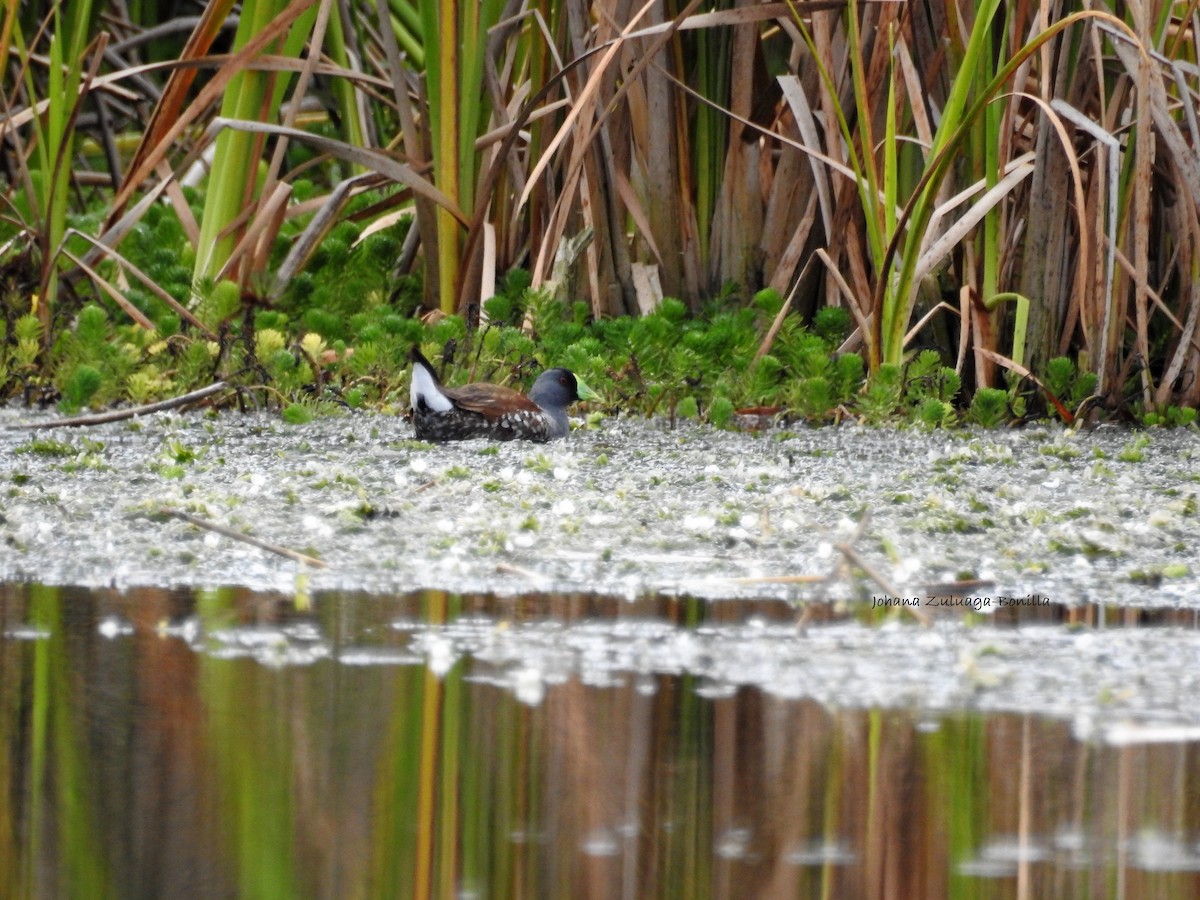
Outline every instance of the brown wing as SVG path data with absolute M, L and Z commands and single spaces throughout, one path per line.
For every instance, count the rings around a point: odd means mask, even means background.
M 507 413 L 523 411 L 540 412 L 539 408 L 522 393 L 507 387 L 483 382 L 468 384 L 456 389 L 446 389 L 445 393 L 460 408 L 481 414 L 490 420 L 495 420 Z

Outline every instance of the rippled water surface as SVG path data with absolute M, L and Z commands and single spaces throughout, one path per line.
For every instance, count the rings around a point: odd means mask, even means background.
M 66 589 L 10 584 L 0 589 L 0 784 L 9 802 L 0 818 L 0 894 L 16 897 L 710 897 L 1193 896 L 1200 887 L 1200 807 L 1193 801 L 1200 772 L 1200 710 L 1194 700 L 1200 638 L 1189 613 L 1144 613 L 1118 621 L 1067 624 L 1070 611 L 1041 609 L 1004 624 L 898 622 L 877 626 L 839 618 L 800 626 L 790 604 L 644 596 L 318 593 L 299 611 L 294 597 L 228 589 Z

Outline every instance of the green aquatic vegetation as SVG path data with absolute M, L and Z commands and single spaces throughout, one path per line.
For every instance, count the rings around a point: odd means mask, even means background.
M 1050 538 L 1047 543 L 1048 549 L 1052 552 L 1065 555 L 1081 554 L 1089 559 L 1104 558 L 1118 558 L 1126 555 L 1124 551 L 1115 546 L 1103 544 L 1085 535 L 1077 534 L 1069 537 L 1063 536 L 1055 536 Z M 1112 531 L 1111 527 L 1099 529 L 1108 532 Z
M 1024 514 L 1024 519 L 1026 523 L 1033 527 L 1039 527 L 1052 520 L 1051 514 L 1046 510 L 1042 508 L 1034 508 L 1027 510 Z
M 189 305 L 212 334 L 205 334 L 137 283 L 129 288 L 130 302 L 155 325 L 151 332 L 135 326 L 103 296 L 83 303 L 69 328 L 43 350 L 42 323 L 33 315 L 0 325 L 13 333 L 0 335 L 0 390 L 37 383 L 38 372 L 54 372 L 51 389 L 65 411 L 128 401 L 142 405 L 223 379 L 256 393 L 255 403 L 277 409 L 286 423 L 301 425 L 330 408 L 406 407 L 409 348 L 422 344 L 450 385 L 482 379 L 525 388 L 542 368 L 564 364 L 604 397 L 578 408 L 590 428 L 615 413 L 671 416 L 728 428 L 738 425 L 737 409 L 777 406 L 782 424 L 797 418 L 819 426 L 853 415 L 870 424 L 949 428 L 964 420 L 994 428 L 1023 415 L 1025 398 L 1014 379 L 1007 389 L 979 389 L 964 411 L 961 377 L 933 350 L 921 350 L 897 365 L 882 365 L 868 381 L 862 355 L 836 352 L 854 324 L 846 308 L 820 308 L 808 321 L 793 312 L 776 321 L 784 299 L 767 289 L 744 301 L 724 294 L 694 308 L 668 296 L 647 316 L 593 319 L 589 305 L 532 289 L 531 273 L 517 268 L 501 275 L 495 295 L 484 302 L 479 328 L 472 331 L 467 315 L 418 316 L 423 287 L 419 274 L 397 278 L 390 272 L 411 222 L 405 220 L 359 241 L 362 229 L 351 220 L 337 223 L 301 270 L 268 302 L 230 281 L 190 281 L 194 258 L 175 215 L 154 206 L 123 242 L 122 254 L 179 301 Z M 1090 396 L 1095 381 L 1066 356 L 1049 361 L 1044 383 L 1070 406 Z M 1195 411 L 1170 408 L 1144 417 L 1146 424 L 1189 425 Z M 369 191 L 351 201 L 348 211 L 367 209 L 391 196 L 385 191 Z M 204 193 L 186 187 L 184 196 L 195 211 L 203 210 Z M 299 234 L 304 222 L 288 220 L 281 228 L 285 237 Z M 102 263 L 104 277 L 117 278 L 115 262 Z M 288 242 L 279 240 L 271 251 L 275 265 Z M 297 198 L 313 187 L 300 180 L 294 184 Z M 313 397 L 332 398 L 330 406 L 311 405 Z M 763 338 L 777 324 L 768 346 Z
M 30 454 L 42 456 L 59 456 L 68 457 L 76 455 L 78 451 L 76 447 L 69 442 L 56 440 L 51 438 L 39 438 L 33 439 L 27 443 L 18 446 L 13 449 L 14 454 Z
M 732 527 L 740 525 L 742 515 L 741 511 L 735 508 L 726 508 L 717 515 L 716 520 L 718 524 L 728 527 Z
M 185 465 L 194 462 L 205 454 L 205 449 L 195 449 L 176 439 L 169 439 L 163 455 L 178 464 Z
M 92 450 L 85 450 L 72 458 L 63 462 L 59 470 L 65 473 L 71 473 L 79 471 L 87 471 L 110 470 L 112 467 L 100 453 Z
M 1099 380 L 1095 373 L 1079 370 L 1074 360 L 1067 357 L 1056 357 L 1047 361 L 1043 380 L 1047 390 L 1065 404 L 1068 409 L 1077 409 L 1095 390 Z M 1059 415 L 1057 408 L 1049 404 L 1049 414 L 1054 417 Z
M 1083 455 L 1082 450 L 1078 447 L 1068 443 L 1056 441 L 1056 442 L 1044 444 L 1038 447 L 1038 454 L 1045 456 L 1049 456 L 1064 460 L 1069 460 L 1078 458 Z
M 819 420 L 827 416 L 836 407 L 837 402 L 833 387 L 829 380 L 821 375 L 797 380 L 788 395 L 789 405 L 798 415 L 807 420 Z
M 406 406 L 409 347 L 419 343 L 436 356 L 448 384 L 482 378 L 525 387 L 540 368 L 558 364 L 572 368 L 605 398 L 580 408 L 590 427 L 616 412 L 704 420 L 721 429 L 736 425 L 735 410 L 753 406 L 780 407 L 784 416 L 823 425 L 851 415 L 873 424 L 916 423 L 933 429 L 955 425 L 961 414 L 959 377 L 933 350 L 920 351 L 896 367 L 882 367 L 864 388 L 866 364 L 858 353 L 836 353 L 854 323 L 845 307 L 819 308 L 808 321 L 794 313 L 778 318 L 784 299 L 767 289 L 744 301 L 728 291 L 694 307 L 668 296 L 648 316 L 593 319 L 589 305 L 532 289 L 531 273 L 515 268 L 500 276 L 495 295 L 484 302 L 479 329 L 472 330 L 465 315 L 418 318 L 423 288 L 419 272 L 397 278 L 390 271 L 412 222 L 407 218 L 360 241 L 362 227 L 346 218 L 336 223 L 312 253 L 305 269 L 292 276 L 269 300 L 232 281 L 190 280 L 196 259 L 175 213 L 155 204 L 122 242 L 122 254 L 177 300 L 189 305 L 212 334 L 204 334 L 137 281 L 128 288 L 130 302 L 155 325 L 153 331 L 136 328 L 104 296 L 82 305 L 71 327 L 44 352 L 38 317 L 28 315 L 4 326 L 14 331 L 0 342 L 0 378 L 9 392 L 39 371 L 54 371 L 53 387 L 65 410 L 122 401 L 147 403 L 222 379 L 258 392 L 254 402 L 278 409 L 286 422 L 304 425 L 321 407 L 304 408 L 314 396 L 333 397 L 339 407 Z M 1048 379 L 1082 397 L 1089 387 L 1069 362 L 1055 360 Z M 270 251 L 273 267 L 305 225 L 304 216 L 285 220 Z M 356 195 L 345 208 L 350 216 L 387 201 L 396 191 L 389 188 Z M 1022 412 L 1010 393 L 1008 405 L 981 416 L 977 393 L 971 419 L 997 425 Z M 203 213 L 204 191 L 188 187 L 182 193 L 195 215 Z M 292 181 L 295 199 L 318 195 L 319 189 L 304 178 Z M 100 263 L 105 278 L 118 280 L 117 262 Z M 1187 414 L 1167 412 L 1163 421 L 1185 423 Z
M 1009 399 L 1008 392 L 997 388 L 980 388 L 973 396 L 967 415 L 969 421 L 984 428 L 996 428 L 1008 421 L 1010 416 L 1008 403 Z
M 1189 407 L 1180 407 L 1172 405 L 1160 412 L 1148 411 L 1142 415 L 1142 423 L 1148 427 L 1185 427 L 1192 426 L 1196 423 L 1197 415 L 1197 409 Z
M 859 396 L 855 409 L 869 425 L 878 425 L 894 420 L 899 411 L 903 390 L 903 373 L 899 366 L 884 363 L 868 381 L 865 391 Z
M 943 366 L 939 353 L 932 350 L 925 350 L 909 365 L 905 373 L 905 401 L 911 406 L 918 406 L 928 399 L 934 399 L 948 403 L 954 400 L 961 388 L 961 379 L 952 367 Z
M 972 518 L 959 513 L 939 509 L 938 514 L 923 516 L 918 521 L 920 529 L 927 534 L 971 534 L 980 533 L 995 527 L 995 523 L 987 518 Z
M 831 346 L 838 346 L 849 335 L 853 326 L 853 319 L 849 310 L 843 307 L 822 307 L 815 315 L 813 319 L 813 331 Z M 760 292 L 760 297 L 769 292 Z M 776 310 L 770 312 L 774 314 Z
M 293 425 L 301 425 L 310 423 L 313 419 L 313 413 L 311 408 L 307 404 L 293 403 L 284 408 L 281 412 L 281 417 L 284 422 Z
M 200 300 L 196 307 L 196 316 L 211 330 L 215 330 L 228 321 L 240 310 L 242 303 L 241 290 L 235 282 L 223 280 L 215 283 L 202 283 L 199 287 Z
M 1121 462 L 1134 463 L 1139 463 L 1144 461 L 1145 453 L 1146 448 L 1150 445 L 1151 441 L 1149 436 L 1143 433 L 1138 435 L 1125 445 L 1118 454 L 1118 458 Z
M 734 405 L 728 397 L 718 396 L 711 401 L 707 412 L 709 423 L 718 428 L 726 428 L 732 420 L 734 412 Z
M 130 373 L 126 381 L 126 394 L 129 400 L 137 405 L 149 403 L 158 398 L 171 395 L 175 389 L 174 380 L 161 371 L 154 363 L 148 363 L 144 368 Z
M 921 402 L 917 410 L 917 421 L 922 425 L 928 428 L 949 427 L 955 424 L 956 416 L 953 406 L 946 401 L 930 397 Z
M 99 391 L 104 381 L 102 373 L 93 366 L 86 364 L 81 364 L 71 369 L 62 387 L 62 398 L 60 402 L 60 407 L 64 412 L 73 413 L 86 406 Z
M 498 528 L 490 528 L 481 530 L 471 543 L 471 551 L 474 555 L 482 557 L 491 557 L 505 552 L 510 538 L 508 532 Z M 454 549 L 459 541 L 452 535 L 439 539 L 433 544 L 439 549 L 446 551 Z
M 1127 576 L 1132 583 L 1140 585 L 1153 586 L 1160 584 L 1163 580 L 1188 578 L 1191 574 L 1191 567 L 1185 563 L 1169 563 L 1149 569 L 1132 569 Z
M 544 453 L 539 453 L 534 456 L 526 457 L 523 462 L 524 466 L 531 471 L 541 474 L 548 474 L 552 472 L 554 468 L 553 460 Z

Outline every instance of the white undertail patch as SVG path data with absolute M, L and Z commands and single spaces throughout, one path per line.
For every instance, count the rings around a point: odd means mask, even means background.
M 412 373 L 410 396 L 412 406 L 414 410 L 419 408 L 419 403 L 423 400 L 426 407 L 435 412 L 449 412 L 453 407 L 452 401 L 440 391 L 430 372 L 421 363 L 414 363 Z

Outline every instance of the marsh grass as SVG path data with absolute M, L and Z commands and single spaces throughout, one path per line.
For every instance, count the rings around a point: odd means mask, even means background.
M 299 389 L 282 352 L 301 360 L 305 334 L 316 333 L 334 356 L 299 368 L 340 367 L 384 398 L 396 388 L 398 348 L 413 341 L 455 342 L 448 356 L 470 373 L 505 364 L 519 380 L 546 349 L 627 388 L 640 408 L 726 416 L 732 405 L 775 403 L 817 420 L 859 401 L 931 424 L 999 416 L 996 391 L 1005 392 L 1007 416 L 1132 414 L 1154 424 L 1181 423 L 1200 400 L 1200 125 L 1194 16 L 1173 4 L 1065 4 L 1051 22 L 1037 5 L 953 2 L 641 3 L 571 0 L 539 5 L 394 0 L 339 8 L 328 0 L 243 3 L 235 30 L 229 2 L 210 3 L 196 23 L 134 19 L 84 3 L 56 6 L 40 21 L 18 3 L 4 6 L 0 132 L 7 174 L 0 217 L 4 392 L 65 397 L 69 404 L 142 398 L 240 372 Z M 104 306 L 127 347 L 128 368 L 84 357 L 69 337 L 87 303 Z M 780 326 L 821 337 L 816 321 L 825 310 L 843 310 L 848 328 L 819 352 L 781 353 L 773 344 Z M 925 351 L 956 375 L 961 393 L 908 396 Z M 574 327 L 576 342 L 546 345 L 530 296 Z M 270 361 L 254 355 L 255 326 L 286 335 Z M 762 287 L 787 300 L 767 318 L 753 301 Z M 754 337 L 718 339 L 730 319 L 752 328 Z M 419 307 L 450 319 L 406 325 Z M 525 292 L 505 287 L 515 269 L 529 273 Z M 865 364 L 855 374 L 839 360 L 859 351 Z M 339 296 L 323 269 L 348 279 Z M 370 260 L 370 277 L 350 274 Z

